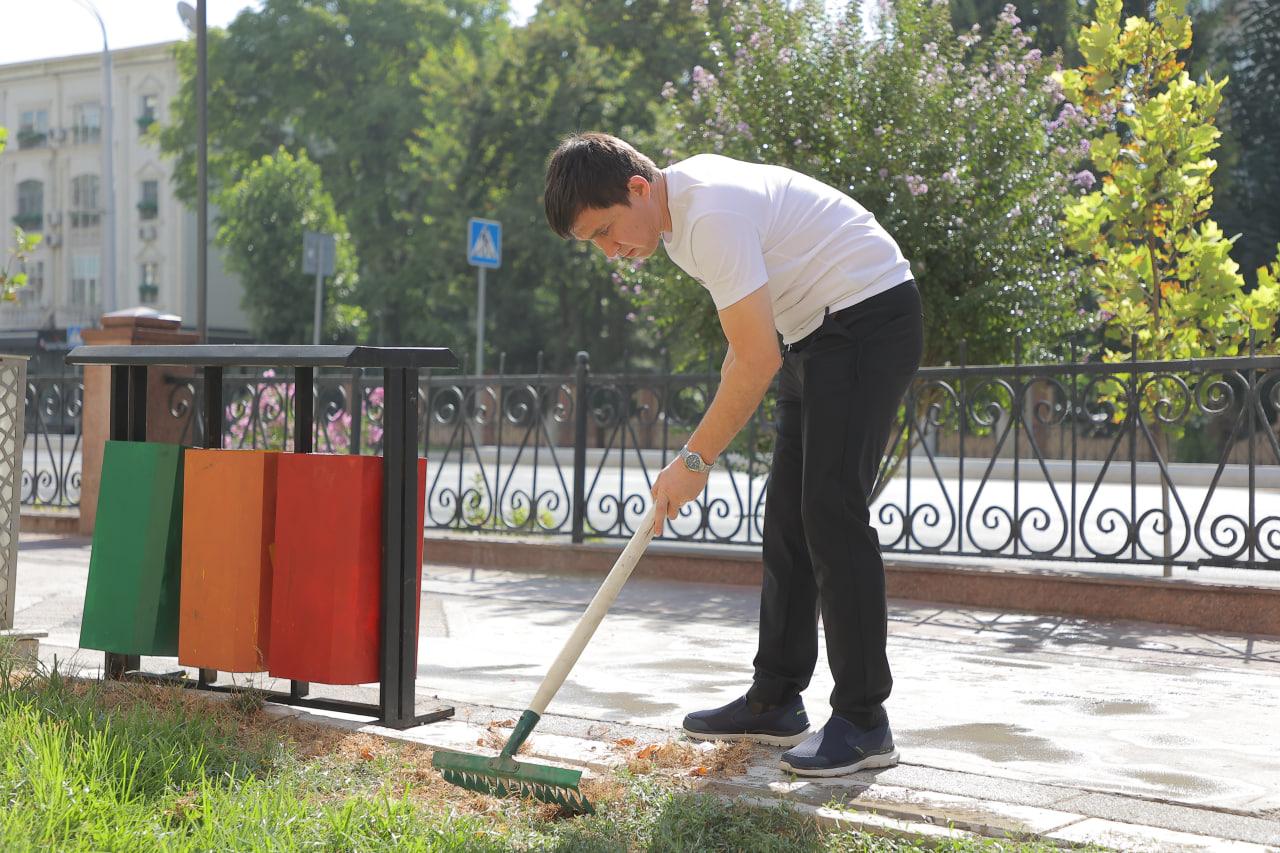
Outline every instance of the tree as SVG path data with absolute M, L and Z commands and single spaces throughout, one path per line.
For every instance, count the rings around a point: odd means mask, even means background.
M 1227 36 L 1225 52 L 1232 83 L 1224 90 L 1229 114 L 1229 126 L 1236 148 L 1224 182 L 1217 185 L 1227 204 L 1220 215 L 1224 229 L 1229 235 L 1240 234 L 1232 251 L 1248 274 L 1271 258 L 1280 239 L 1280 123 L 1280 5 L 1280 0 L 1238 0 L 1236 24 Z
M 506 29 L 506 3 L 495 0 L 266 0 L 258 11 L 243 11 L 226 29 L 209 32 L 210 183 L 216 189 L 232 185 L 250 164 L 282 147 L 294 153 L 306 149 L 349 227 L 362 264 L 358 299 L 373 321 L 372 338 L 385 342 L 426 344 L 410 321 L 427 308 L 423 283 L 436 259 L 415 251 L 425 229 L 421 182 L 408 180 L 409 146 L 423 122 L 415 73 L 432 47 L 463 35 L 475 53 L 496 33 Z M 195 44 L 187 42 L 177 49 L 183 83 L 173 110 L 175 122 L 160 133 L 163 150 L 176 157 L 175 179 L 180 197 L 190 202 L 195 196 Z
M 1101 181 L 1097 189 L 1068 205 L 1065 222 L 1070 246 L 1091 258 L 1090 282 L 1109 321 L 1107 360 L 1124 360 L 1134 335 L 1144 357 L 1170 359 L 1240 354 L 1252 330 L 1267 349 L 1280 301 L 1280 290 L 1265 284 L 1246 294 L 1237 263 L 1230 257 L 1231 243 L 1209 215 L 1213 197 L 1211 177 L 1217 165 L 1211 156 L 1220 134 L 1213 124 L 1225 81 L 1192 82 L 1179 55 L 1191 45 L 1192 29 L 1183 1 L 1156 0 L 1154 20 L 1133 17 L 1121 22 L 1121 0 L 1099 0 L 1096 19 L 1080 33 L 1083 66 L 1060 74 L 1067 97 L 1100 128 L 1089 153 Z
M 324 188 L 319 168 L 302 152 L 296 157 L 282 147 L 273 155 L 265 156 L 249 167 L 240 181 L 218 194 L 222 224 L 218 231 L 218 242 L 227 249 L 227 266 L 241 277 L 244 288 L 242 303 L 257 338 L 273 343 L 311 343 L 314 320 L 314 276 L 302 272 L 303 232 L 309 230 L 338 235 L 334 275 L 326 281 L 323 342 L 358 342 L 368 335 L 363 311 L 346 304 L 356 283 L 357 261 L 345 223 Z
M 509 367 L 530 370 L 545 347 L 547 369 L 568 369 L 576 349 L 589 349 L 595 369 L 619 367 L 625 355 L 643 355 L 653 342 L 646 328 L 627 319 L 634 306 L 612 281 L 609 266 L 592 246 L 559 239 L 547 226 L 541 201 L 546 159 L 563 135 L 583 129 L 603 129 L 634 140 L 654 127 L 660 83 L 706 56 L 708 18 L 692 10 L 687 0 L 544 0 L 528 24 L 501 37 L 485 56 L 463 65 L 451 47 L 432 52 L 419 75 L 427 120 L 415 145 L 416 171 L 428 189 L 427 209 L 439 264 L 439 292 L 450 294 L 449 314 L 457 324 L 470 320 L 476 273 L 467 267 L 459 245 L 468 215 L 483 215 L 504 222 L 503 268 L 491 276 L 487 312 L 493 331 L 485 337 L 494 351 L 507 351 Z
M 822 2 L 763 1 L 732 6 L 727 41 L 716 46 L 716 61 L 667 86 L 668 108 L 658 147 L 670 158 L 711 150 L 746 160 L 790 166 L 848 192 L 871 211 L 901 245 L 921 286 L 926 320 L 926 364 L 959 358 L 961 340 L 967 340 L 971 362 L 1011 360 L 1016 337 L 1022 336 L 1028 358 L 1056 351 L 1062 338 L 1080 328 L 1078 265 L 1063 251 L 1059 220 L 1065 199 L 1081 190 L 1073 165 L 1081 160 L 1082 117 L 1072 108 L 1055 117 L 1062 96 L 1051 76 L 1055 65 L 1033 47 L 1010 6 L 990 36 L 954 33 L 946 7 L 921 0 L 900 0 L 874 34 L 868 35 L 857 15 L 833 17 Z M 647 308 L 670 333 L 673 345 L 714 339 L 716 319 L 709 301 L 697 286 L 662 262 L 646 264 L 640 278 Z

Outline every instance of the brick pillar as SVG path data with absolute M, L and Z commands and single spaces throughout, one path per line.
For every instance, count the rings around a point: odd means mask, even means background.
M 103 448 L 109 432 L 110 396 L 110 366 L 85 366 L 84 371 L 84 395 L 82 415 L 82 466 L 81 477 L 80 534 L 89 535 L 93 533 L 99 491 Z M 181 319 L 172 315 L 161 315 L 152 309 L 134 308 L 103 315 L 101 329 L 85 329 L 81 334 L 86 345 L 171 345 L 197 343 L 198 334 L 180 330 Z M 160 367 L 148 370 L 148 441 L 178 443 L 185 423 L 169 414 L 169 401 L 172 385 L 166 381 L 167 377 L 194 375 L 190 368 Z

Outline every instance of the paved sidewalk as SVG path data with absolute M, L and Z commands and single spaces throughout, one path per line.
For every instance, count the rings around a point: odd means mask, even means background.
M 735 795 L 782 796 L 816 807 L 838 800 L 889 818 L 993 832 L 1027 832 L 1065 841 L 1092 840 L 1140 849 L 1279 849 L 1280 841 L 1280 638 L 1212 635 L 1136 623 L 1106 623 L 893 601 L 890 614 L 890 657 L 897 683 L 888 707 L 904 764 L 855 779 L 794 783 L 776 769 L 776 751 L 759 749 L 746 776 L 713 784 Z M 548 757 L 602 767 L 617 759 L 607 744 L 624 733 L 647 742 L 672 738 L 685 711 L 722 703 L 740 694 L 750 679 L 758 593 L 744 587 L 632 580 L 538 729 L 534 746 Z M 522 709 L 598 584 L 598 578 L 428 567 L 425 583 L 418 690 L 459 703 L 459 719 L 421 728 L 408 735 L 435 745 L 475 745 L 475 729 Z M 48 631 L 41 654 L 96 669 L 102 655 L 75 650 L 89 553 L 86 541 L 31 536 L 20 544 L 16 628 Z M 824 656 L 805 698 L 815 724 L 825 721 L 830 683 Z

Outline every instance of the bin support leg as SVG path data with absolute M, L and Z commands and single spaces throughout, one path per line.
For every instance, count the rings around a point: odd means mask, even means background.
M 453 707 L 444 707 L 425 715 L 415 715 L 418 620 L 418 545 L 424 534 L 417 521 L 418 459 L 417 451 L 418 399 L 418 369 L 389 369 L 384 369 L 384 443 L 383 546 L 379 707 L 382 726 L 405 728 L 453 716 Z
M 147 367 L 112 365 L 111 371 L 110 411 L 109 418 L 109 438 L 116 441 L 146 441 L 147 383 Z M 126 673 L 140 669 L 140 656 L 110 652 L 105 652 L 103 671 L 105 678 L 115 680 L 123 678 Z

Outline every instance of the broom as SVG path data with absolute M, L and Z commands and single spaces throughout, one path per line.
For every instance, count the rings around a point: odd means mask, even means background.
M 435 750 L 432 763 L 446 781 L 470 790 L 498 796 L 519 795 L 558 805 L 574 813 L 582 814 L 594 812 L 591 804 L 580 789 L 581 771 L 540 764 L 516 761 L 514 756 L 526 740 L 569 673 L 628 578 L 653 536 L 654 510 L 652 506 L 644 517 L 550 668 L 529 707 L 523 712 L 499 756 L 487 757 L 446 750 Z

